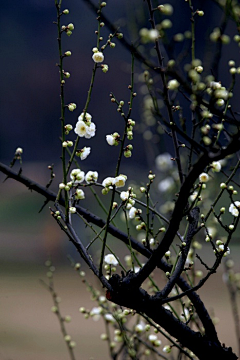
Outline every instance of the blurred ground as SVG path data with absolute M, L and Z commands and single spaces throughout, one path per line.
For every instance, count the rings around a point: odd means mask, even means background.
M 5 360 L 50 360 L 64 360 L 69 358 L 66 346 L 62 337 L 57 319 L 50 309 L 53 304 L 49 292 L 39 283 L 39 278 L 45 279 L 45 266 L 32 266 L 19 268 L 16 266 L 1 274 L 0 281 L 1 294 L 0 337 L 0 359 Z M 66 327 L 73 339 L 77 344 L 75 352 L 77 360 L 85 359 L 104 360 L 108 358 L 108 353 L 106 344 L 100 340 L 100 334 L 105 331 L 102 321 L 94 322 L 90 319 L 86 320 L 78 310 L 81 305 L 91 309 L 94 305 L 79 277 L 69 266 L 62 268 L 57 268 L 55 278 L 55 288 L 58 294 L 62 299 L 60 306 L 63 315 L 72 315 L 72 320 Z M 219 275 L 214 275 L 200 293 L 207 305 L 208 309 L 214 308 L 215 315 L 220 318 L 220 322 L 217 326 L 220 340 L 237 351 L 236 342 L 233 326 L 232 314 L 229 308 L 228 294 Z
M 31 360 L 33 359 L 38 360 L 42 359 L 47 360 L 63 360 L 69 358 L 68 351 L 62 336 L 57 318 L 50 310 L 53 303 L 50 295 L 46 289 L 40 284 L 39 278 L 45 278 L 44 267 L 36 266 L 30 266 L 19 272 L 16 267 L 8 272 L 4 277 L 1 273 L 0 285 L 1 289 L 0 344 L 0 359 L 5 360 Z M 101 360 L 106 359 L 107 353 L 106 344 L 100 340 L 100 335 L 104 328 L 102 322 L 94 322 L 90 319 L 86 321 L 83 316 L 78 310 L 81 305 L 91 309 L 93 302 L 89 300 L 89 293 L 87 293 L 84 286 L 74 270 L 65 268 L 59 271 L 56 277 L 56 289 L 59 295 L 62 299 L 60 306 L 63 316 L 68 315 L 72 316 L 72 322 L 66 325 L 68 331 L 72 338 L 77 344 L 75 353 L 77 359 L 90 359 L 91 357 Z

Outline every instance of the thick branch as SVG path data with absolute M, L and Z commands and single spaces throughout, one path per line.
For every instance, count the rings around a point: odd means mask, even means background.
M 167 331 L 172 336 L 178 339 L 182 346 L 189 349 L 201 360 L 223 359 L 224 360 L 236 360 L 237 356 L 233 353 L 231 348 L 222 347 L 218 341 L 213 341 L 206 336 L 203 336 L 198 332 L 193 331 L 190 327 L 176 319 L 170 311 L 165 309 L 161 304 L 161 300 L 152 297 L 144 290 L 140 288 L 135 288 L 131 286 L 131 281 L 128 281 L 128 277 L 122 278 L 118 275 L 113 275 L 109 281 L 114 291 L 107 295 L 110 300 L 122 306 L 124 306 L 146 314 L 148 316 Z
M 190 212 L 189 219 L 189 226 L 185 242 L 187 244 L 186 245 L 182 247 L 182 250 L 181 255 L 178 262 L 175 270 L 164 288 L 159 294 L 161 298 L 163 298 L 167 297 L 173 288 L 181 274 L 184 268 L 184 267 L 193 237 L 197 228 L 198 221 L 200 209 L 197 207 Z

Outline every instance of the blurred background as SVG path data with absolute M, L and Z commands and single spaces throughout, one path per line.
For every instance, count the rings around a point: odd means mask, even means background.
M 62 298 L 62 310 L 65 315 L 70 314 L 74 320 L 68 326 L 69 332 L 77 343 L 76 354 L 78 358 L 102 360 L 108 357 L 107 347 L 100 339 L 100 334 L 103 329 L 101 322 L 93 324 L 92 320 L 85 320 L 78 310 L 79 306 L 95 306 L 80 279 L 70 266 L 67 253 L 79 262 L 78 256 L 49 214 L 48 204 L 39 215 L 44 199 L 10 179 L 3 183 L 5 177 L 0 173 L 1 184 L 0 189 L 1 202 L 0 211 L 0 305 L 0 359 L 13 360 L 44 359 L 59 360 L 69 358 L 59 330 L 59 324 L 50 310 L 52 303 L 49 293 L 40 285 L 39 278 L 46 278 L 45 262 L 50 256 L 56 267 L 56 290 Z M 0 108 L 1 132 L 0 152 L 1 162 L 9 165 L 17 147 L 23 147 L 23 174 L 45 186 L 51 174 L 47 167 L 53 164 L 56 178 L 51 189 L 56 191 L 61 178 L 60 150 L 60 108 L 58 63 L 57 30 L 53 23 L 57 17 L 53 0 L 14 0 L 1 3 L 0 22 L 0 46 L 2 53 L 0 59 L 1 77 Z M 118 148 L 110 151 L 105 139 L 106 134 L 122 130 L 121 118 L 109 98 L 110 91 L 120 100 L 128 101 L 131 63 L 131 56 L 120 41 L 116 41 L 116 48 L 106 50 L 105 60 L 109 67 L 109 73 L 98 72 L 89 110 L 97 127 L 97 135 L 82 145 L 92 147 L 91 155 L 82 166 L 83 171 L 94 170 L 99 171 L 99 181 L 113 175 Z M 63 49 L 72 51 L 72 56 L 64 61 L 64 69 L 72 74 L 66 82 L 66 103 L 74 102 L 78 105 L 75 112 L 66 112 L 67 122 L 74 125 L 85 104 L 93 65 L 92 58 L 92 49 L 96 44 L 96 36 L 94 32 L 97 28 L 96 16 L 85 1 L 63 1 L 63 8 L 69 8 L 71 14 L 62 18 L 63 24 L 74 23 L 75 29 L 71 37 L 63 36 Z M 165 140 L 160 131 L 155 131 L 156 124 L 151 118 L 145 119 L 143 104 L 147 91 L 142 75 L 144 68 L 136 61 L 135 71 L 136 91 L 138 95 L 134 101 L 132 117 L 137 123 L 133 143 L 133 157 L 123 162 L 122 172 L 127 174 L 133 185 L 146 183 L 149 169 L 156 171 L 154 159 L 159 153 L 168 152 L 173 155 L 171 142 Z M 118 26 L 126 39 L 143 51 L 137 28 L 149 27 L 147 11 L 140 0 L 110 0 L 104 10 L 105 16 Z M 228 295 L 220 273 L 212 277 L 203 289 L 198 291 L 209 308 L 220 321 L 218 328 L 220 339 L 236 351 L 237 347 Z M 196 36 L 198 40 L 196 55 L 206 60 L 211 58 L 214 45 L 208 41 L 209 35 L 222 17 L 219 7 L 212 1 L 194 1 L 194 6 L 204 11 L 205 15 L 196 25 Z M 174 7 L 174 13 L 171 19 L 174 25 L 168 32 L 169 44 L 173 35 L 190 29 L 190 14 L 188 5 L 178 1 L 168 0 Z M 239 66 L 239 47 L 232 41 L 225 48 L 218 64 L 221 81 L 226 87 L 231 82 L 227 64 L 229 57 Z M 236 235 L 230 252 L 239 272 L 239 239 Z M 230 21 L 225 32 L 232 38 L 236 31 L 234 24 Z M 166 201 L 168 194 L 161 194 L 156 191 L 160 205 Z M 88 208 L 95 207 L 89 196 L 82 204 Z M 203 243 L 202 256 L 207 259 L 209 249 Z M 181 52 L 182 44 L 176 44 L 176 53 Z M 186 52 L 183 62 L 189 62 L 189 52 Z M 161 180 L 165 175 L 157 171 L 157 177 Z M 108 29 L 103 29 L 103 36 L 108 36 Z M 187 105 L 185 117 L 189 118 Z M 240 90 L 237 81 L 236 94 Z M 238 104 L 233 102 L 236 111 Z M 152 62 L 155 54 L 151 52 Z

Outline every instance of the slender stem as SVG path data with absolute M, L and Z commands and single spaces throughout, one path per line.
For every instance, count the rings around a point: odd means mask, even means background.
M 191 18 L 191 49 L 192 61 L 195 60 L 195 25 L 194 14 L 195 16 L 193 9 L 192 0 L 189 0 L 189 5 L 191 12 L 192 17 Z
M 83 118 L 85 118 L 86 113 L 91 99 L 91 97 L 94 81 L 97 68 L 97 64 L 95 64 L 93 69 L 92 71 L 92 75 L 88 92 L 88 94 L 84 110 L 83 112 L 84 112 Z M 75 144 L 69 161 L 68 162 L 67 168 L 66 170 L 66 174 L 68 174 L 74 158 L 75 154 L 77 150 L 78 144 L 80 139 L 79 136 L 78 136 L 75 142 Z
M 102 276 L 103 272 L 102 270 L 104 258 L 104 255 L 106 244 L 108 232 L 108 227 L 110 223 L 111 214 L 112 210 L 112 206 L 114 201 L 115 193 L 115 185 L 112 192 L 112 194 L 109 209 L 107 218 L 106 223 L 105 232 L 104 234 L 102 247 L 100 260 L 99 271 L 99 276 Z
M 54 304 L 56 310 L 55 313 L 58 319 L 60 325 L 61 331 L 68 349 L 71 360 L 76 360 L 73 349 L 70 345 L 70 342 L 65 340 L 65 338 L 68 334 L 65 328 L 64 318 L 62 316 L 60 311 L 57 293 L 55 292 L 53 280 L 51 280 L 49 284 L 47 284 L 42 280 L 40 278 L 40 281 L 47 289 L 50 293 L 52 297 Z
M 61 109 L 61 122 L 62 142 L 66 141 L 65 140 L 65 108 L 64 93 L 64 89 L 65 81 L 64 83 L 63 64 L 63 59 L 64 57 L 62 53 L 62 41 L 61 20 L 60 22 L 61 15 L 60 10 L 61 12 L 61 1 L 59 1 L 59 5 L 56 0 L 55 3 L 57 11 L 57 18 L 58 40 L 59 62 L 60 83 L 61 91 L 60 89 Z M 67 182 L 66 160 L 66 151 L 65 147 L 62 146 L 62 152 L 61 159 L 62 163 L 63 179 L 63 183 L 66 184 Z M 65 214 L 67 221 L 68 219 L 68 193 L 65 189 L 64 191 L 65 205 Z M 60 190 L 57 197 L 57 202 L 59 199 L 61 194 Z
M 182 166 L 180 156 L 179 149 L 179 145 L 177 135 L 175 130 L 174 121 L 171 104 L 170 102 L 169 93 L 167 85 L 165 73 L 164 71 L 160 71 L 160 74 L 163 86 L 163 98 L 166 105 L 168 114 L 169 122 L 172 132 L 173 143 L 174 147 L 175 155 L 175 160 L 177 164 L 179 178 L 182 185 L 184 179 L 183 174 Z M 159 65 L 160 70 L 162 70 L 164 63 L 163 64 L 163 59 L 164 59 L 161 52 L 158 39 L 156 39 L 155 42 L 155 47 L 157 54 Z M 153 29 L 156 29 L 154 15 L 154 9 L 153 9 L 151 0 L 147 0 L 150 16 L 150 20 L 149 20 Z

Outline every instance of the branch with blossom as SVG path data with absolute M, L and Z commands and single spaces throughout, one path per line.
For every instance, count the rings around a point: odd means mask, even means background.
M 231 348 L 221 344 L 213 321 L 196 291 L 202 287 L 210 277 L 218 271 L 224 258 L 230 255 L 231 243 L 239 225 L 240 213 L 240 201 L 236 198 L 240 185 L 236 176 L 239 172 L 240 128 L 237 111 L 232 110 L 236 80 L 240 70 L 230 58 L 228 65 L 230 83 L 224 87 L 214 68 L 215 77 L 209 72 L 202 59 L 196 58 L 198 39 L 196 28 L 205 12 L 196 8 L 194 0 L 186 1 L 185 10 L 190 16 L 189 25 L 191 30 L 171 36 L 176 50 L 175 55 L 168 39 L 168 31 L 173 25 L 169 17 L 173 16 L 174 8 L 171 4 L 158 4 L 155 8 L 155 1 L 147 0 L 143 6 L 143 14 L 147 13 L 147 23 L 141 24 L 139 19 L 139 37 L 132 46 L 112 24 L 104 13 L 108 3 L 100 1 L 97 7 L 89 0 L 88 4 L 97 14 L 96 42 L 89 57 L 93 64 L 91 77 L 84 107 L 72 124 L 66 122 L 66 110 L 75 113 L 78 106 L 73 102 L 65 104 L 65 93 L 70 73 L 63 68 L 73 52 L 63 49 L 64 36 L 71 36 L 75 28 L 74 24 L 63 25 L 62 20 L 70 14 L 68 9 L 62 10 L 62 0 L 55 0 L 57 19 L 55 23 L 57 27 L 59 60 L 62 180 L 58 185 L 58 193 L 50 192 L 49 187 L 56 178 L 51 167 L 51 181 L 44 187 L 23 175 L 22 160 L 23 149 L 17 148 L 10 166 L 0 164 L 0 171 L 46 198 L 44 206 L 50 201 L 54 203 L 50 210 L 53 218 L 66 235 L 104 289 L 106 298 L 102 300 L 97 296 L 99 306 L 91 311 L 81 310 L 86 317 L 98 318 L 102 314 L 105 320 L 111 359 L 115 359 L 125 351 L 131 359 L 140 359 L 143 354 L 166 359 L 173 347 L 188 358 L 211 359 L 216 357 L 228 360 L 238 359 Z M 95 153 L 90 146 L 86 146 L 98 133 L 99 125 L 91 114 L 95 85 L 98 80 L 99 70 L 104 76 L 115 67 L 107 63 L 109 51 L 115 48 L 118 40 L 130 51 L 130 84 L 126 86 L 129 92 L 127 100 L 119 99 L 110 88 L 110 104 L 116 108 L 118 123 L 115 130 L 106 132 L 103 139 L 116 159 L 115 170 L 104 177 L 97 169 L 87 167 L 88 155 Z M 131 160 L 137 150 L 134 135 L 142 130 L 144 139 L 159 139 L 151 143 L 151 169 L 146 176 L 146 183 L 138 183 L 139 178 L 134 179 L 138 185 L 133 186 L 125 164 Z M 212 62 L 216 65 L 216 58 L 230 39 L 225 33 L 228 16 L 232 17 L 237 27 L 240 7 L 233 2 L 227 1 L 223 8 L 222 27 L 213 29 L 209 39 L 218 46 Z M 143 326 L 139 321 L 130 332 L 122 319 L 131 313 L 142 317 L 169 341 L 163 349 L 164 354 L 155 349 L 162 344 L 157 335 L 151 334 L 146 338 L 142 338 Z M 135 79 L 137 72 L 141 72 L 137 79 L 143 85 L 142 109 L 136 121 L 133 110 L 137 93 L 137 83 Z M 210 266 L 197 252 L 205 241 L 214 258 Z M 85 234 L 79 232 L 79 220 L 91 231 L 91 241 L 85 246 Z M 109 325 L 117 326 L 115 336 L 120 345 L 117 351 L 110 339 Z M 110 235 L 121 244 L 125 256 L 123 261 L 121 253 L 109 240 Z M 108 310 L 107 300 L 119 306 L 119 312 L 111 314 Z M 161 141 L 165 135 L 168 140 L 171 156 L 163 147 Z M 179 50 L 181 43 L 188 45 L 187 60 L 183 62 L 184 46 Z M 160 270 L 164 277 L 164 284 L 153 275 Z M 90 190 L 94 195 L 97 205 L 91 203 L 89 195 Z M 18 173 L 11 168 L 19 161 L 21 166 Z M 98 250 L 99 256 L 91 253 L 93 242 Z M 240 44 L 240 35 L 236 34 L 233 39 Z M 137 60 L 144 66 L 144 70 L 136 64 Z M 227 201 L 228 213 L 222 203 Z M 112 31 L 106 35 L 104 27 Z M 197 269 L 200 264 L 205 271 Z M 146 350 L 141 354 L 142 344 Z M 124 220 L 120 228 L 121 215 Z M 104 215 L 98 216 L 98 209 Z M 93 289 L 88 285 L 89 289 L 96 295 Z M 49 291 L 54 292 L 51 284 Z M 94 211 L 87 210 L 93 206 Z M 237 333 L 240 327 L 236 324 Z

